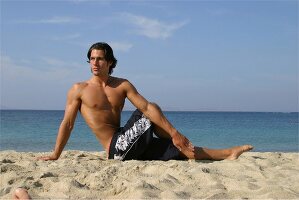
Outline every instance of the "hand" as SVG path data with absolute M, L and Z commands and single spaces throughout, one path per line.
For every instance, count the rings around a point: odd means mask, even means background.
M 49 156 L 44 156 L 36 158 L 39 160 L 49 161 L 50 160 L 57 160 L 59 157 L 53 154 Z
M 177 134 L 175 134 L 172 138 L 173 143 L 179 150 L 184 152 L 189 151 L 194 152 L 194 147 L 190 141 L 183 135 L 181 133 L 177 132 Z

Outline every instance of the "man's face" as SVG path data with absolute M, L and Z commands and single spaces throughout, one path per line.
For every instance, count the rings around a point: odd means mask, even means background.
M 91 51 L 90 62 L 91 68 L 91 72 L 96 76 L 104 75 L 108 75 L 109 71 L 109 68 L 111 64 L 107 62 L 105 58 L 105 54 L 103 50 L 97 50 L 95 49 Z

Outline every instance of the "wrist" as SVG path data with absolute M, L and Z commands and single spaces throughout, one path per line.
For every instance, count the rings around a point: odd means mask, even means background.
M 57 159 L 59 158 L 61 153 L 57 152 L 58 151 L 53 151 L 52 156 L 53 157 Z
M 175 129 L 171 131 L 170 134 L 170 135 L 172 138 L 178 135 L 180 133 Z

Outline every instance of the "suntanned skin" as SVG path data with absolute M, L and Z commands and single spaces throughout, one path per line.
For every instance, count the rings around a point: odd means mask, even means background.
M 148 102 L 144 97 L 140 95 L 132 84 L 128 80 L 111 76 L 109 74 L 109 68 L 112 63 L 105 60 L 104 51 L 93 49 L 90 58 L 90 64 L 92 73 L 92 77 L 88 80 L 84 82 L 74 84 L 72 88 L 68 92 L 64 118 L 60 126 L 57 137 L 54 151 L 51 155 L 39 158 L 43 160 L 55 160 L 59 158 L 63 149 L 67 142 L 72 130 L 78 111 L 80 111 L 87 124 L 103 147 L 108 154 L 111 140 L 115 132 L 120 126 L 120 117 L 126 98 L 149 119 L 155 126 L 155 133 L 160 137 L 171 138 L 174 144 L 186 158 L 197 159 L 210 159 L 214 160 L 231 159 L 237 159 L 243 152 L 251 150 L 253 147 L 250 145 L 239 146 L 227 149 L 217 150 L 195 147 L 191 143 L 186 137 L 177 131 L 165 117 L 160 109 L 156 104 Z

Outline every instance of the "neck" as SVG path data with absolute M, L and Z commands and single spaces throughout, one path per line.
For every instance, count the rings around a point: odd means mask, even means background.
M 106 75 L 108 76 L 93 76 L 90 80 L 91 83 L 97 84 L 105 86 L 108 84 L 110 77 L 110 75 Z

